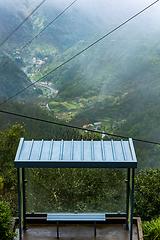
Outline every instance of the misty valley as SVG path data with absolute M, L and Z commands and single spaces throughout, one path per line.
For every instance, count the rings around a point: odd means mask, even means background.
M 1 78 L 0 82 L 1 86 L 0 90 L 2 102 L 30 85 L 31 86 L 0 108 L 5 109 L 18 113 L 25 113 L 35 117 L 39 115 L 48 118 L 75 126 L 84 127 L 84 136 L 86 133 L 85 128 L 97 131 L 102 131 L 102 135 L 97 134 L 100 139 L 102 137 L 108 139 L 104 132 L 118 134 L 123 136 L 150 140 L 159 142 L 159 113 L 158 104 L 160 100 L 159 93 L 159 62 L 160 56 L 158 36 L 160 32 L 144 28 L 143 32 L 133 24 L 131 23 L 132 28 L 126 25 L 120 30 L 116 32 L 86 51 L 76 58 L 49 74 L 47 74 L 53 70 L 58 66 L 69 59 L 88 45 L 106 32 L 107 28 L 97 30 L 97 34 L 83 36 L 83 40 L 79 40 L 81 36 L 81 30 L 78 34 L 76 43 L 74 42 L 72 46 L 60 44 L 53 40 L 49 42 L 43 37 L 34 41 L 31 45 L 27 46 L 21 51 L 24 41 L 18 47 L 14 41 L 9 40 L 9 44 L 3 45 L 4 49 L 1 49 L 1 66 L 3 66 L 0 70 Z M 159 161 L 157 159 L 159 152 L 159 147 L 135 142 L 138 156 L 140 159 L 147 150 L 147 154 L 139 164 L 139 169 L 146 167 L 159 167 Z M 1 114 L 2 119 L 6 117 L 6 121 L 1 120 L 1 129 L 5 129 L 8 124 L 21 123 L 26 125 L 26 137 L 30 137 L 32 134 L 38 138 L 44 137 L 27 129 L 33 129 L 25 123 L 27 120 L 14 117 L 9 118 Z M 59 26 L 57 22 L 56 30 L 47 30 L 47 36 L 60 38 L 62 33 L 59 32 Z M 32 28 L 41 28 L 38 24 L 40 16 L 44 17 L 42 13 L 37 14 L 32 20 Z M 53 138 L 50 133 L 44 135 L 46 139 Z M 67 38 L 67 34 L 63 29 L 65 38 Z M 37 123 L 30 122 L 31 126 Z
M 136 188 L 135 213 L 141 215 L 144 220 L 150 220 L 152 216 L 156 216 L 155 212 L 147 216 L 138 210 L 139 181 L 143 180 L 143 170 L 150 174 L 159 174 L 160 164 L 160 41 L 160 22 L 159 13 L 160 7 L 159 3 L 118 29 L 110 33 L 115 28 L 146 6 L 152 1 L 133 1 L 129 4 L 126 0 L 122 0 L 121 4 L 114 0 L 112 2 L 101 0 L 78 1 L 57 19 L 53 21 L 71 2 L 67 0 L 47 1 L 7 40 L 0 47 L 0 110 L 14 113 L 18 115 L 9 115 L 0 111 L 0 155 L 0 199 L 7 202 L 12 199 L 11 205 L 13 213 L 17 216 L 17 207 L 16 172 L 13 162 L 20 137 L 24 137 L 27 140 L 52 140 L 82 140 L 120 140 L 121 137 L 138 139 L 143 141 L 134 141 L 134 145 L 138 162 L 138 167 L 136 171 Z M 28 209 L 32 212 L 32 201 L 36 211 L 40 211 L 46 200 L 51 204 L 50 197 L 46 192 L 51 192 L 55 208 L 62 212 L 67 210 L 71 212 L 75 210 L 75 206 L 84 213 L 92 204 L 94 210 L 104 211 L 104 206 L 108 211 L 111 206 L 111 198 L 115 198 L 113 208 L 118 211 L 119 199 L 123 199 L 122 193 L 126 174 L 123 170 L 90 170 L 65 170 L 61 172 L 57 169 L 47 171 L 42 169 L 37 172 L 32 169 L 26 173 L 32 182 L 28 186 Z M 29 0 L 25 1 L 15 0 L 15 4 L 8 0 L 8 4 L 0 3 L 0 44 L 16 28 L 36 5 L 36 1 Z M 83 128 L 80 130 L 62 126 L 63 124 Z M 41 119 L 45 122 L 25 118 L 25 116 Z M 62 189 L 63 183 L 65 187 L 66 196 Z M 108 208 L 105 202 L 107 197 L 109 203 Z M 111 183 L 103 181 L 108 177 Z M 153 142 L 158 144 L 147 143 L 142 140 Z M 39 193 L 47 198 L 39 198 Z M 91 189 L 88 188 L 88 180 L 91 184 Z M 120 207 L 124 211 L 124 203 Z M 99 191 L 99 198 L 95 195 Z M 69 184 L 64 184 L 63 179 Z M 54 190 L 51 182 L 55 185 Z M 62 125 L 51 124 L 51 122 L 58 124 Z M 103 182 L 103 187 L 99 184 Z M 80 192 L 84 193 L 80 197 Z

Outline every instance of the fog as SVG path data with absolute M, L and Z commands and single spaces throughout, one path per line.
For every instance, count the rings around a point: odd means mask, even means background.
M 120 0 L 122 1 L 115 0 L 109 1 L 111 0 L 78 0 L 64 13 L 66 17 L 68 13 L 69 15 L 77 13 L 77 18 L 81 19 L 81 23 L 85 24 L 85 21 L 94 21 L 94 23 L 97 23 L 98 28 L 102 29 L 111 26 L 111 29 L 115 27 L 128 19 L 140 11 L 154 2 L 153 0 Z M 160 2 L 157 2 L 152 6 L 144 12 L 131 21 L 129 24 L 134 24 L 140 26 L 149 30 L 154 30 L 159 28 L 160 22 Z M 0 8 L 6 10 L 6 14 L 9 14 L 9 10 L 13 13 L 17 11 L 23 11 L 26 16 L 37 6 L 43 1 L 41 0 L 5 0 L 7 1 L 0 0 Z M 40 8 L 35 12 L 44 14 L 48 17 L 48 21 L 52 21 L 55 16 L 60 13 L 74 1 L 72 0 L 46 0 Z
M 79 11 L 82 15 L 82 13 L 89 16 L 92 16 L 92 18 L 96 18 L 106 24 L 111 20 L 117 23 L 126 20 L 126 19 L 131 17 L 140 11 L 154 2 L 153 0 L 129 0 L 131 1 L 125 0 L 120 0 L 122 1 L 115 0 L 109 1 L 111 0 L 77 0 L 72 7 L 67 11 Z M 151 21 L 156 23 L 160 23 L 160 13 L 159 15 L 160 7 L 160 2 L 157 2 L 139 16 L 138 15 L 137 20 L 147 21 Z M 60 7 L 58 8 L 63 9 L 74 1 L 71 0 L 58 0 L 54 1 L 50 0 L 47 0 L 44 6 L 52 7 L 53 6 Z
M 115 18 L 114 21 L 116 22 L 125 20 L 129 18 L 146 7 L 154 2 L 153 0 L 120 0 L 122 1 L 115 0 L 109 1 L 111 0 L 77 0 L 73 5 L 68 11 L 79 11 L 82 15 L 82 13 L 98 19 L 103 23 L 107 23 L 110 19 Z M 26 5 L 25 11 L 33 10 L 36 6 L 42 2 L 42 0 L 5 0 L 7 1 L 0 0 L 0 8 L 5 7 L 11 10 L 17 9 L 21 10 L 22 4 Z M 160 13 L 159 15 L 160 7 L 160 2 L 157 2 L 151 7 L 143 13 L 138 18 L 143 19 L 143 21 L 156 21 L 160 22 Z M 64 10 L 65 8 L 73 2 L 73 0 L 46 0 L 46 2 L 39 8 L 44 9 L 48 9 L 54 13 L 54 9 Z
M 133 91 L 137 88 L 147 95 L 143 98 L 148 100 L 148 95 L 150 88 L 157 89 L 157 96 L 153 91 L 149 101 L 153 100 L 153 106 L 159 96 L 159 67 L 153 68 L 158 63 L 158 59 L 160 55 L 160 50 L 158 41 L 159 37 L 158 35 L 160 23 L 160 1 L 159 1 L 129 22 L 119 30 L 114 32 L 108 37 L 80 55 L 76 59 L 78 67 L 85 76 L 84 81 L 88 81 L 92 88 L 95 82 L 98 89 L 102 88 L 110 94 L 110 91 L 121 90 L 125 92 L 127 88 Z M 39 45 L 39 49 L 47 45 L 53 58 L 53 64 L 50 63 L 48 71 L 53 70 L 53 66 L 57 66 L 59 62 L 63 62 L 83 49 L 136 14 L 154 2 L 153 0 L 78 0 L 46 30 L 49 32 L 44 31 L 39 42 L 33 41 L 33 47 L 30 52 L 35 54 L 34 46 Z M 47 0 L 36 12 L 37 18 L 29 18 L 31 25 L 25 23 L 21 32 L 16 32 L 17 38 L 11 37 L 17 48 L 19 48 L 26 44 L 28 35 L 31 40 L 46 24 L 50 22 L 69 6 L 74 0 Z M 26 16 L 42 2 L 42 0 L 0 0 L 0 38 L 4 39 L 17 26 L 22 22 L 22 17 Z M 78 74 L 74 69 L 74 59 L 70 64 L 54 72 L 53 79 L 56 73 L 58 81 L 63 74 L 62 80 L 66 78 L 66 72 L 71 65 L 73 71 L 67 79 L 74 78 L 74 74 Z M 52 53 L 52 47 L 58 48 L 57 52 Z M 19 11 L 26 13 L 19 17 Z M 19 42 L 15 41 L 19 36 L 21 36 Z M 14 44 L 10 44 L 12 53 Z M 144 104 L 139 105 L 139 109 L 143 108 Z M 13 22 L 17 25 L 11 28 Z M 94 92 L 98 92 L 98 90 L 93 88 Z M 157 131 L 157 126 L 152 130 Z M 159 137 L 159 133 L 156 140 L 157 142 Z M 18 22 L 14 22 L 14 17 Z M 134 117 L 130 122 L 134 122 Z M 150 67 L 151 71 L 147 71 Z M 130 110 L 126 108 L 126 112 Z M 125 109 L 120 111 L 123 113 Z M 70 85 L 72 87 L 73 81 Z M 138 92 L 137 96 L 140 98 Z

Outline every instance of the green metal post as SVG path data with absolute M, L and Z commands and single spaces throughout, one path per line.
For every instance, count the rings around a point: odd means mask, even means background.
M 22 177 L 23 191 L 23 229 L 27 230 L 25 229 L 27 229 L 26 226 L 26 206 L 25 191 L 25 170 L 26 169 L 22 168 Z
M 57 238 L 59 238 L 59 222 L 57 220 Z
M 94 236 L 96 236 L 96 222 L 94 222 Z
M 21 185 L 20 181 L 21 183 L 20 178 L 20 170 L 21 169 L 17 168 L 18 183 L 18 198 L 19 212 L 19 240 L 22 240 L 22 228 L 21 213 L 21 206 L 22 208 L 21 203 L 21 186 L 19 185 Z
M 133 213 L 134 199 L 134 177 L 135 171 L 134 167 L 131 171 L 131 176 L 130 180 L 131 178 L 130 187 L 130 205 L 131 203 L 130 210 L 131 208 L 130 217 L 130 240 L 132 240 L 133 225 Z
M 130 169 L 127 169 L 127 175 L 126 186 L 127 184 L 126 189 L 126 218 L 125 222 L 124 229 L 127 230 L 129 229 L 129 199 L 130 185 Z

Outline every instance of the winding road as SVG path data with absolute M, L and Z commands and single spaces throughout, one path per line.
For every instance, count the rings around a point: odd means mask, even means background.
M 56 90 L 49 86 L 35 81 L 30 79 L 29 74 L 28 76 L 27 68 L 24 68 L 23 71 L 25 73 L 32 83 L 35 83 L 41 86 L 42 87 L 48 88 L 51 92 L 51 93 L 47 95 L 49 96 L 53 95 Z

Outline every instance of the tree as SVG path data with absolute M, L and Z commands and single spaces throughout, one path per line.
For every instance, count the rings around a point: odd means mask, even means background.
M 16 233 L 14 233 L 12 227 L 11 228 L 13 218 L 11 214 L 11 210 L 9 209 L 8 204 L 7 206 L 4 202 L 0 202 L 0 217 L 1 215 L 0 220 L 0 232 L 1 240 L 12 239 L 13 239 L 15 235 L 16 237 Z
M 0 191 L 1 195 L 0 196 L 0 200 L 2 200 L 10 203 L 13 213 L 16 214 L 17 212 L 17 172 L 15 167 L 14 166 L 14 160 L 18 145 L 20 138 L 24 136 L 25 131 L 24 131 L 23 127 L 18 124 L 12 127 L 12 129 L 9 129 L 4 132 L 0 132 L 0 180 L 1 184 L 0 187 L 1 187 Z
M 142 218 L 142 220 L 149 221 L 153 218 L 158 217 L 160 213 L 160 170 L 158 169 L 150 169 L 148 170 L 142 170 L 135 178 L 135 187 L 134 206 L 135 208 L 134 213 Z

